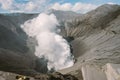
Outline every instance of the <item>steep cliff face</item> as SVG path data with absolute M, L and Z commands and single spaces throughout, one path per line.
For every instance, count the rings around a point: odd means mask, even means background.
M 94 51 L 98 50 L 97 48 L 99 47 L 99 50 L 100 50 L 100 45 L 103 45 L 103 46 L 101 46 L 102 49 L 109 48 L 107 47 L 109 45 L 113 46 L 113 44 L 115 45 L 116 40 L 115 42 L 113 41 L 113 43 L 109 44 L 109 41 L 112 41 L 110 39 L 114 39 L 115 36 L 117 36 L 117 37 L 120 38 L 118 37 L 119 36 L 119 28 L 120 26 L 119 26 L 119 22 L 120 20 L 119 19 L 120 19 L 119 15 L 120 16 L 120 6 L 117 5 L 108 5 L 106 4 L 106 5 L 101 6 L 95 10 L 93 10 L 93 11 L 89 12 L 86 14 L 83 15 L 84 17 L 83 18 L 80 18 L 80 20 L 73 21 L 72 23 L 68 23 L 69 26 L 70 24 L 74 26 L 72 26 L 68 29 L 66 28 L 67 35 L 66 36 L 71 36 L 71 37 L 74 37 L 76 39 L 71 42 L 71 45 L 73 46 L 73 50 L 74 52 L 73 53 L 74 53 L 75 57 L 80 57 L 82 54 L 86 53 L 87 51 L 89 51 L 89 50 L 91 51 L 92 50 L 93 52 L 91 52 L 92 54 L 98 54 L 96 52 L 94 53 Z M 94 51 L 92 49 L 95 48 Z M 104 45 L 104 44 L 107 44 L 107 45 Z M 89 52 L 89 54 L 91 53 Z M 114 46 L 117 47 L 117 46 Z M 103 38 L 105 38 L 103 39 Z M 111 38 L 109 39 L 109 38 Z M 99 40 L 97 41 L 97 40 Z M 105 41 L 107 41 L 105 42 Z M 108 42 L 106 43 L 106 42 Z M 105 47 L 105 46 L 107 46 Z M 80 47 L 82 47 L 80 48 Z M 68 27 L 68 26 L 67 26 Z M 113 36 L 114 36 L 114 37 Z M 110 47 L 110 46 L 109 46 Z M 113 49 L 113 48 L 112 48 Z M 96 49 L 96 50 L 95 50 Z M 82 56 L 83 57 L 83 56 Z M 94 57 L 94 56 L 93 57 Z
M 75 57 L 77 62 L 75 63 L 73 67 L 63 70 L 60 72 L 66 73 L 71 72 L 72 75 L 72 73 L 78 75 L 76 74 L 80 75 L 79 72 L 81 72 L 81 67 L 85 65 L 91 65 L 95 66 L 93 68 L 96 66 L 101 69 L 106 63 L 115 63 L 119 64 L 120 62 L 120 26 L 120 6 L 118 5 L 110 5 L 106 4 L 106 5 L 101 6 L 94 10 L 89 12 L 88 13 L 83 15 L 85 17 L 81 17 L 80 19 L 67 24 L 67 27 L 72 24 L 72 25 L 70 28 L 66 29 L 67 35 L 65 36 L 69 36 L 74 37 L 74 40 L 69 44 L 71 44 L 73 49 L 73 53 Z M 93 80 L 91 79 L 83 79 L 86 80 Z M 88 69 L 88 67 L 84 69 Z M 98 80 L 100 79 L 96 79 L 94 80 Z
M 43 72 L 47 72 L 47 68 L 46 64 L 44 63 L 45 65 L 44 65 L 40 68 L 39 64 L 43 63 L 43 61 L 39 61 L 38 63 L 38 58 L 35 56 L 33 52 L 34 52 L 34 46 L 35 48 L 33 41 L 35 39 L 29 39 L 25 32 L 20 28 L 21 24 L 22 24 L 27 20 L 33 18 L 37 16 L 37 14 L 19 14 L 15 13 L 17 14 L 1 14 L 0 17 L 0 70 L 5 71 L 14 72 L 16 73 L 28 75 L 37 73 L 36 70 L 37 69 L 38 71 Z M 40 70 L 39 68 L 39 71 L 37 66 L 39 66 Z

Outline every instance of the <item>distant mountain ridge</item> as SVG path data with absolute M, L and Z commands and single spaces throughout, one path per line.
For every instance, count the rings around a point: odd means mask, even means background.
M 74 11 L 63 11 L 57 10 L 51 9 L 53 10 L 49 10 L 48 13 L 48 14 L 52 14 L 50 13 L 54 14 L 59 21 L 70 21 L 75 19 L 81 16 L 82 16 L 82 14 L 73 12 Z

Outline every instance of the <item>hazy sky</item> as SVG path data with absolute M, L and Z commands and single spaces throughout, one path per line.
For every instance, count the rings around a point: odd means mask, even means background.
M 120 4 L 120 0 L 0 0 L 0 12 L 27 12 L 25 13 L 30 12 L 41 12 L 49 9 L 53 9 L 67 11 L 73 11 L 83 13 L 96 8 L 97 7 L 103 4 Z

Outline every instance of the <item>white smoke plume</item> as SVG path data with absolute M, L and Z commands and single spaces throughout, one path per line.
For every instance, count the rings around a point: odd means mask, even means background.
M 73 65 L 74 64 L 73 60 L 73 56 L 71 56 L 70 49 L 70 47 L 67 42 L 63 37 L 58 34 L 60 31 L 57 27 L 59 24 L 57 20 L 55 15 L 53 14 L 48 15 L 44 13 L 40 13 L 42 14 L 39 14 L 39 16 L 31 20 L 26 21 L 22 26 L 21 26 L 26 33 L 31 37 L 35 37 L 38 43 L 38 44 L 35 49 L 36 49 L 35 51 L 35 55 L 41 58 L 43 57 L 48 60 L 48 68 L 50 71 L 53 67 L 56 70 L 61 70 L 61 69 L 69 67 Z

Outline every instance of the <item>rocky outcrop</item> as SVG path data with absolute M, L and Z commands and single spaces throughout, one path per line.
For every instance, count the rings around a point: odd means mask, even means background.
M 108 80 L 112 80 L 112 79 L 116 80 L 120 80 L 120 64 L 115 64 L 109 63 L 104 66 L 105 68 L 105 72 Z
M 43 75 L 39 74 L 41 75 L 35 75 L 34 78 L 40 80 L 78 80 L 76 77 L 70 74 L 64 74 L 64 75 L 58 72 L 54 72 L 54 73 Z
M 35 80 L 33 77 L 25 76 L 17 74 L 6 72 L 0 71 L 0 80 Z
M 12 73 L 0 71 L 0 80 L 78 80 L 76 77 L 70 74 L 63 75 L 63 74 L 57 72 L 50 74 L 38 74 L 31 77 L 30 76 L 26 76 Z

